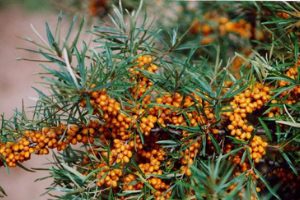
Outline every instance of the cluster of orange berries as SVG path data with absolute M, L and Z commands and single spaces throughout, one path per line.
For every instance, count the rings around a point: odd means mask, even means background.
M 239 35 L 243 38 L 251 38 L 253 34 L 254 33 L 252 33 L 254 29 L 251 24 L 242 19 L 238 21 L 232 21 L 227 17 L 221 17 L 217 14 L 212 14 L 214 15 L 207 15 L 203 18 L 205 22 L 202 22 L 198 19 L 194 19 L 191 26 L 190 33 L 196 35 L 200 33 L 200 31 L 203 36 L 203 39 L 201 40 L 201 44 L 208 44 L 213 42 L 214 40 L 213 33 L 217 31 L 220 36 L 225 35 L 228 33 L 234 33 Z M 256 28 L 254 34 L 260 36 L 257 38 L 261 39 L 263 37 L 262 33 L 258 31 L 257 32 Z
M 198 96 L 192 92 L 191 96 L 186 96 L 183 101 L 183 96 L 176 92 L 173 96 L 169 94 L 165 95 L 162 97 L 156 99 L 156 103 L 163 105 L 161 107 L 157 106 L 153 108 L 156 110 L 156 115 L 160 115 L 158 122 L 164 126 L 167 124 L 186 126 L 191 126 L 193 127 L 199 124 L 204 125 L 208 123 L 213 124 L 216 120 L 213 110 L 208 102 L 204 101 Z M 203 109 L 205 114 L 199 114 L 196 110 L 186 113 L 188 120 L 183 117 L 183 115 L 178 115 L 177 108 L 181 109 L 182 108 L 186 108 L 190 107 L 194 105 L 197 107 L 203 103 L 204 104 Z M 170 106 L 174 107 L 174 109 L 168 107 Z
M 212 123 L 213 125 L 216 121 L 216 118 L 213 112 L 213 110 L 208 102 L 202 100 L 200 97 L 193 93 L 189 96 L 185 96 L 185 99 L 180 93 L 175 93 L 173 96 L 168 94 L 156 99 L 156 103 L 164 105 L 160 107 L 158 106 L 154 107 L 155 114 L 161 117 L 157 120 L 162 126 L 166 127 L 167 124 L 170 124 L 178 126 L 187 126 L 194 127 L 199 125 L 201 126 L 205 125 L 209 127 L 206 130 L 214 134 L 218 134 L 218 129 L 213 127 L 209 128 Z M 186 146 L 190 146 L 181 153 L 181 166 L 180 168 L 184 174 L 190 176 L 191 172 L 188 166 L 193 164 L 193 159 L 197 154 L 201 144 L 201 139 L 195 142 L 194 143 L 194 139 L 189 139 L 184 142 Z M 202 104 L 203 106 L 204 113 L 200 115 L 197 111 L 185 112 L 187 118 L 180 114 L 179 116 L 177 109 L 180 108 L 188 108 L 195 105 L 196 107 Z M 182 140 L 183 140 L 190 135 L 183 130 L 183 135 Z M 175 107 L 173 109 L 168 106 L 170 106 Z
M 193 139 L 189 139 L 186 143 L 187 145 L 191 145 L 183 151 L 185 152 L 181 152 L 181 162 L 182 164 L 180 168 L 184 174 L 188 175 L 186 176 L 191 176 L 191 171 L 189 167 L 191 165 L 193 165 L 194 161 L 193 159 L 197 154 L 199 150 L 201 143 L 202 140 L 200 139 L 197 141 L 193 142 Z
M 244 162 L 240 162 L 242 161 L 242 151 L 238 151 L 240 152 L 236 152 L 238 153 L 234 155 L 229 157 L 229 161 L 230 159 L 234 165 L 235 164 L 240 169 L 236 169 L 235 174 L 235 175 L 239 175 L 241 173 L 239 172 L 244 172 L 249 170 L 251 167 L 247 159 L 246 158 Z M 232 151 L 233 145 L 234 144 L 226 144 L 225 148 L 224 149 L 225 153 L 230 153 Z
M 108 0 L 91 0 L 89 4 L 89 12 L 92 16 L 93 15 L 103 14 L 105 10 L 108 3 Z
M 293 188 L 299 188 L 300 184 L 300 177 L 299 175 L 297 176 L 290 170 L 282 168 L 278 168 L 274 170 L 273 171 L 273 175 L 274 175 L 281 181 L 282 185 L 287 185 Z
M 292 67 L 286 72 L 286 76 L 287 76 L 292 79 L 296 79 L 298 75 L 298 66 L 300 65 L 300 61 L 299 60 L 298 64 L 293 67 Z M 299 97 L 300 91 L 300 86 L 295 86 L 295 87 L 291 89 L 291 95 L 294 95 L 294 97 Z M 280 80 L 278 84 L 279 87 L 284 87 L 289 85 L 290 83 L 284 80 Z M 283 97 L 287 95 L 290 91 L 290 90 L 286 90 L 288 91 L 285 91 L 279 96 Z M 293 96 L 290 96 L 290 100 L 292 97 Z
M 158 66 L 152 63 L 152 57 L 147 55 L 143 55 L 145 56 L 139 56 L 137 59 L 137 66 L 134 66 L 129 69 L 129 72 L 133 74 L 132 75 L 131 79 L 134 83 L 134 87 L 132 89 L 131 87 L 131 92 L 132 96 L 136 99 L 138 99 L 142 97 L 146 91 L 152 87 L 154 83 L 147 78 L 145 77 L 144 73 L 139 70 L 145 70 L 150 73 L 154 73 L 158 70 Z M 143 97 L 143 102 L 146 103 L 150 103 L 149 98 L 150 100 L 150 95 L 146 95 L 144 99 Z
M 239 35 L 243 38 L 251 38 L 252 34 L 252 26 L 251 24 L 246 22 L 246 21 L 242 19 L 236 22 L 229 22 L 225 24 L 225 29 L 228 33 L 229 32 L 235 33 Z
M 111 187 L 115 187 L 114 188 L 118 186 L 118 182 L 123 173 L 122 169 L 110 169 L 110 167 L 103 163 L 99 163 L 101 164 L 96 164 L 96 169 L 101 169 L 101 171 L 97 173 L 97 175 L 96 177 L 98 181 L 97 182 L 97 186 L 101 187 L 102 186 L 105 184 L 108 187 L 113 186 Z
M 96 178 L 96 185 L 99 187 L 105 185 L 108 187 L 112 187 L 114 188 L 118 186 L 118 182 L 123 174 L 122 166 L 120 166 L 112 168 L 113 165 L 112 162 L 106 163 L 103 157 L 100 157 L 104 155 L 107 159 L 107 153 L 103 153 L 102 151 L 101 156 L 98 155 L 99 152 L 96 150 L 96 146 L 89 149 L 88 154 L 92 156 L 90 157 L 86 155 L 85 155 L 81 163 L 78 167 L 78 169 L 82 174 L 86 176 L 89 175 L 90 171 L 96 170 L 100 170 L 96 173 L 92 175 Z M 102 161 L 100 162 L 92 163 L 90 159 L 95 156 Z
M 118 139 L 114 139 L 113 144 L 113 148 L 110 154 L 111 158 L 110 159 L 115 161 L 117 163 L 124 163 L 122 162 L 128 163 L 133 154 L 132 151 L 134 148 L 134 141 L 132 141 L 128 144 L 125 143 L 125 142 Z
M 4 165 L 4 164 L 4 160 L 6 162 L 9 167 L 16 167 L 17 163 L 18 162 L 22 163 L 23 162 L 30 159 L 32 153 L 38 150 L 34 148 L 36 147 L 30 147 L 30 141 L 24 138 L 23 137 L 19 143 L 14 143 L 8 142 L 5 144 L 0 144 L 0 155 L 5 159 L 2 161 L 0 166 Z
M 277 12 L 277 14 L 280 18 L 284 19 L 292 17 L 290 15 L 290 14 L 283 12 Z
M 132 132 L 128 131 L 132 125 L 132 123 L 136 122 L 138 115 L 133 116 L 131 117 L 124 114 L 120 112 L 121 108 L 121 104 L 107 94 L 105 88 L 104 90 L 91 92 L 90 97 L 90 105 L 92 105 L 94 109 L 94 114 L 98 116 L 98 118 L 105 121 L 99 126 L 99 130 L 100 139 L 106 144 L 111 138 L 124 140 L 128 140 L 130 137 Z M 80 103 L 81 108 L 86 106 L 86 99 L 82 99 Z M 95 87 L 94 83 L 91 88 Z
M 283 102 L 286 104 L 292 105 L 296 103 L 298 101 L 300 94 L 300 86 L 295 86 L 294 88 L 287 90 L 281 93 L 279 96 L 282 99 L 280 100 L 273 99 L 271 102 L 271 106 L 273 104 L 278 104 L 282 102 Z M 298 62 L 295 66 L 290 68 L 285 74 L 287 76 L 292 79 L 296 79 L 298 75 L 298 67 L 296 67 L 300 65 L 300 62 Z M 286 112 L 283 110 L 281 111 L 279 107 L 275 106 L 273 106 L 268 112 L 268 117 L 273 117 L 282 113 L 280 112 Z M 278 85 L 280 87 L 284 87 L 289 85 L 291 84 L 287 81 L 283 80 L 279 80 Z M 287 98 L 283 98 L 286 96 L 287 96 Z
M 49 149 L 57 149 L 58 151 L 65 150 L 68 144 L 72 144 L 74 145 L 79 142 L 85 144 L 94 142 L 94 135 L 98 134 L 96 131 L 99 125 L 99 121 L 90 121 L 87 126 L 83 124 L 79 125 L 73 125 L 68 128 L 62 124 L 57 127 L 51 128 L 47 127 L 42 129 L 42 131 L 33 131 L 29 130 L 25 131 L 24 136 L 20 137 L 16 143 L 9 142 L 0 145 L 0 154 L 8 165 L 10 167 L 15 167 L 17 162 L 23 163 L 22 162 L 30 159 L 32 152 L 36 154 L 41 155 L 49 154 Z M 65 137 L 62 136 L 65 134 Z
M 277 12 L 277 15 L 282 19 L 292 18 L 291 17 L 291 15 L 287 13 L 283 12 Z M 300 12 L 293 11 L 293 14 L 299 17 L 300 17 Z M 297 21 L 297 27 L 299 27 L 300 25 L 299 21 L 298 23 Z
M 90 93 L 90 103 L 94 109 L 94 114 L 98 115 L 100 119 L 104 120 L 102 124 L 99 127 L 100 139 L 103 144 L 109 144 L 110 140 L 112 143 L 109 154 L 106 150 L 101 150 L 101 157 L 106 157 L 108 161 L 107 165 L 104 159 L 100 158 L 101 163 L 97 165 L 106 168 L 102 170 L 96 176 L 100 178 L 103 174 L 108 173 L 106 177 L 97 182 L 98 187 L 104 185 L 108 186 L 117 187 L 119 178 L 123 173 L 116 173 L 110 174 L 114 167 L 114 166 L 118 166 L 122 172 L 123 170 L 124 164 L 129 162 L 136 152 L 142 150 L 144 146 L 141 141 L 140 136 L 133 133 L 140 131 L 145 136 L 149 136 L 150 132 L 157 120 L 157 117 L 150 114 L 146 116 L 143 104 L 150 103 L 150 95 L 145 95 L 142 104 L 134 108 L 127 106 L 124 108 L 127 109 L 131 116 L 125 114 L 120 112 L 120 104 L 114 99 L 108 96 L 105 90 L 95 91 Z M 132 97 L 139 98 L 143 96 L 147 89 L 154 85 L 137 69 L 146 70 L 153 73 L 157 70 L 157 66 L 151 63 L 153 59 L 149 56 L 140 56 L 137 60 L 138 65 L 131 68 L 128 71 L 133 74 L 131 79 L 135 84 L 140 86 L 135 91 L 136 87 L 131 88 Z M 155 159 L 151 159 L 151 164 L 157 164 L 149 168 L 150 172 L 154 174 L 153 169 L 158 170 L 160 162 L 155 162 Z M 86 159 L 82 162 L 82 166 L 91 165 L 90 159 Z M 86 106 L 86 100 L 84 99 L 80 102 L 82 107 Z M 91 88 L 96 87 L 93 84 Z M 136 185 L 144 185 L 140 183 Z M 160 155 L 159 159 L 162 159 Z M 85 175 L 88 172 L 84 172 Z M 145 170 L 146 173 L 147 166 Z
M 95 164 L 88 156 L 84 156 L 80 169 L 84 175 L 88 175 L 90 171 L 97 169 L 102 169 L 96 174 L 97 182 L 97 186 L 101 187 L 101 186 L 105 185 L 109 187 L 113 187 L 114 188 L 118 186 L 118 182 L 123 174 L 123 170 L 124 164 L 129 163 L 130 159 L 133 155 L 136 146 L 138 151 L 144 148 L 138 135 L 136 139 L 129 142 L 128 143 L 122 140 L 118 139 L 113 139 L 113 144 L 109 152 L 103 148 L 99 153 L 96 149 L 101 147 L 94 146 L 87 152 L 91 155 L 95 155 L 99 159 Z
M 255 163 L 259 163 L 259 162 L 262 157 L 262 156 L 266 154 L 266 148 L 268 145 L 268 143 L 263 141 L 261 137 L 255 135 L 251 141 L 250 144 L 249 149 L 251 158 L 253 159 Z
M 233 101 L 230 103 L 230 107 L 223 108 L 226 110 L 233 109 L 233 111 L 225 112 L 224 111 L 223 115 L 229 118 L 230 123 L 227 127 L 230 131 L 231 135 L 238 139 L 243 140 L 249 140 L 254 129 L 252 125 L 247 125 L 247 114 L 249 114 L 260 108 L 271 98 L 270 93 L 270 88 L 259 83 L 256 83 L 252 91 L 250 88 L 239 94 L 235 96 Z
M 262 156 L 266 154 L 266 148 L 268 145 L 268 143 L 263 141 L 261 137 L 255 135 L 251 141 L 248 147 L 250 152 L 250 157 L 252 158 L 255 163 L 259 163 Z M 241 163 L 241 157 L 242 152 L 240 151 L 235 155 L 233 156 L 232 161 L 234 163 L 237 165 L 240 165 L 242 173 L 243 172 L 248 170 L 250 166 L 248 162 L 245 162 Z M 225 147 L 225 152 L 227 153 L 231 152 L 232 148 L 232 144 L 227 144 Z M 230 158 L 231 160 L 231 157 Z
M 98 173 L 99 178 L 105 173 L 112 169 L 115 164 L 119 164 L 120 169 L 124 168 L 124 164 L 129 162 L 130 158 L 137 159 L 134 155 L 138 152 L 137 157 L 138 166 L 146 176 L 150 174 L 162 175 L 161 162 L 166 160 L 166 153 L 159 145 L 155 144 L 153 138 L 148 144 L 142 144 L 139 136 L 132 133 L 141 132 L 147 139 L 152 134 L 151 130 L 155 127 L 157 122 L 164 127 L 171 125 L 189 126 L 206 125 L 214 124 L 216 120 L 213 110 L 207 102 L 203 102 L 201 98 L 195 94 L 183 98 L 182 94 L 177 93 L 158 96 L 153 100 L 159 105 L 148 107 L 147 104 L 151 103 L 150 95 L 143 95 L 153 84 L 144 74 L 141 70 L 145 70 L 152 73 L 157 72 L 157 66 L 153 64 L 151 56 L 142 56 L 137 59 L 137 65 L 129 69 L 132 74 L 131 81 L 138 86 L 129 90 L 134 98 L 138 100 L 143 97 L 141 104 L 134 107 L 125 106 L 125 110 L 130 113 L 131 117 L 122 112 L 112 107 L 120 108 L 119 105 L 108 96 L 104 90 L 91 93 L 90 105 L 94 105 L 95 112 L 104 122 L 99 127 L 100 138 L 104 144 L 108 141 L 113 141 L 109 154 L 105 151 L 101 151 L 101 156 L 108 157 L 110 168 L 106 168 Z M 191 172 L 188 168 L 187 164 L 193 164 L 193 159 L 196 155 L 200 146 L 201 140 L 193 143 L 191 138 L 186 143 L 189 147 L 182 156 L 180 163 L 182 171 L 190 177 Z M 171 190 L 162 198 L 162 194 L 171 187 L 163 180 L 157 177 L 149 177 L 146 181 L 157 190 L 153 193 L 157 199 L 168 198 L 171 194 Z M 136 181 L 139 173 L 137 170 L 135 173 L 124 176 L 123 180 L 125 184 L 123 190 L 136 190 L 141 189 L 145 185 L 141 180 L 133 184 L 131 182 Z M 120 176 L 115 177 L 107 176 L 97 184 L 100 186 L 104 185 L 116 187 Z M 180 109 L 200 105 L 204 105 L 204 114 L 199 115 L 198 111 L 194 110 L 189 112 L 184 115 L 179 113 Z M 217 134 L 218 129 L 209 129 L 212 133 Z M 81 106 L 85 106 L 86 102 L 82 99 Z M 83 166 L 91 163 L 88 161 L 84 161 Z M 182 133 L 183 137 L 188 137 L 189 134 Z M 144 149 L 152 149 L 150 152 Z
M 172 191 L 172 190 L 168 191 L 165 195 L 164 193 L 170 188 L 170 185 L 168 184 L 163 180 L 160 178 L 154 176 L 157 175 L 162 175 L 163 173 L 160 166 L 161 162 L 165 160 L 166 153 L 161 149 L 157 150 L 158 149 L 154 149 L 150 151 L 143 150 L 139 156 L 140 156 L 139 160 L 147 159 L 145 160 L 149 162 L 144 163 L 140 163 L 138 166 L 143 173 L 147 178 L 147 182 L 157 191 L 151 191 L 151 192 L 155 197 L 155 199 L 160 200 L 166 199 L 170 198 Z M 140 174 L 137 170 L 134 174 L 129 174 L 124 178 L 124 182 L 125 184 L 123 190 L 139 190 L 143 188 L 144 184 L 142 181 L 140 181 L 134 184 L 130 184 L 137 179 L 137 175 Z M 153 177 L 150 175 L 154 175 Z
M 107 151 L 101 151 L 100 154 L 97 148 L 99 147 L 95 146 L 92 146 L 88 151 L 89 157 L 88 155 L 84 155 L 83 159 L 79 166 L 77 168 L 83 175 L 88 176 L 91 171 L 98 170 L 94 175 L 93 173 L 93 175 L 96 180 L 96 185 L 99 187 L 106 185 L 108 187 L 112 187 L 114 188 L 118 186 L 118 182 L 123 174 L 123 170 L 122 169 L 123 165 L 120 165 L 115 167 L 113 163 L 109 159 L 107 163 L 108 154 Z M 96 158 L 95 157 L 97 158 L 97 162 L 95 162 L 91 161 Z
M 270 87 L 263 85 L 259 83 L 255 83 L 254 87 L 246 89 L 244 92 L 237 95 L 234 98 L 230 103 L 231 106 L 223 109 L 228 110 L 233 109 L 232 111 L 228 111 L 223 113 L 223 114 L 229 122 L 227 128 L 232 136 L 239 140 L 248 141 L 252 136 L 254 129 L 253 125 L 248 125 L 247 115 L 259 109 L 271 99 L 270 92 Z M 268 143 L 263 141 L 261 136 L 254 135 L 252 139 L 249 144 L 245 146 L 244 150 L 249 149 L 251 158 L 255 163 L 259 163 L 262 156 L 266 154 L 266 150 Z M 247 172 L 247 176 L 251 175 L 251 178 L 256 179 L 260 178 L 254 172 L 251 168 L 251 166 L 248 159 L 245 159 L 242 163 L 242 151 L 238 151 L 235 155 L 228 157 L 234 164 L 238 166 L 235 170 L 235 174 L 239 176 L 240 172 Z M 225 144 L 225 153 L 231 152 L 234 144 Z M 260 192 L 261 190 L 258 186 L 255 191 Z M 240 193 L 241 199 L 244 194 Z M 236 187 L 233 185 L 232 189 Z
M 114 98 L 110 98 L 106 92 L 106 89 L 104 89 L 100 91 L 95 91 L 91 93 L 90 98 L 91 96 L 90 103 L 92 107 L 93 105 L 94 110 L 94 114 L 96 114 L 102 119 L 108 120 L 110 117 L 114 117 L 118 114 L 121 109 L 121 107 L 120 103 L 115 100 Z M 80 106 L 82 107 L 86 107 L 86 99 L 82 99 L 80 102 Z M 97 85 L 93 84 L 92 83 L 91 88 L 93 88 Z

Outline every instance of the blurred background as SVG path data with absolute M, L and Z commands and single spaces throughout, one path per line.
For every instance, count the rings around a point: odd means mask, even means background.
M 41 68 L 37 62 L 17 61 L 16 58 L 20 57 L 36 59 L 41 59 L 37 54 L 33 54 L 27 51 L 17 49 L 17 47 L 28 48 L 33 48 L 33 45 L 23 40 L 24 36 L 36 39 L 36 36 L 30 26 L 31 23 L 41 35 L 45 36 L 45 21 L 54 26 L 57 20 L 58 11 L 49 1 L 31 0 L 0 0 L 0 27 L 1 25 L 0 37 L 0 114 L 5 113 L 6 118 L 12 116 L 15 108 L 22 108 L 22 98 L 27 108 L 35 103 L 27 97 L 37 97 L 36 93 L 31 87 L 42 88 L 37 82 L 41 80 L 33 73 L 41 72 Z M 8 197 L 3 198 L 3 200 L 33 200 L 48 199 L 49 196 L 40 196 L 50 184 L 50 180 L 34 182 L 37 179 L 48 175 L 48 172 L 41 172 L 31 173 L 17 167 L 10 170 L 9 176 L 4 168 L 0 168 L 0 185 L 6 190 Z M 23 165 L 29 168 L 34 167 L 49 167 L 42 165 L 48 162 L 46 157 L 32 156 L 34 157 Z M 51 155 L 47 157 L 51 160 Z

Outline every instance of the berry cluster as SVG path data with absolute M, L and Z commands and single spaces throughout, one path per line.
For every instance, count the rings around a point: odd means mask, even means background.
M 300 86 L 297 85 L 291 89 L 286 90 L 282 92 L 279 96 L 281 98 L 277 99 L 273 99 L 271 102 L 271 107 L 268 112 L 268 117 L 273 117 L 277 115 L 281 115 L 286 112 L 284 111 L 286 110 L 282 110 L 277 106 L 272 106 L 272 104 L 278 104 L 283 103 L 291 105 L 295 104 L 299 99 L 300 93 Z M 295 66 L 290 68 L 285 74 L 288 77 L 292 79 L 296 79 L 298 75 L 298 67 L 300 64 L 300 62 L 298 62 Z M 279 80 L 278 83 L 278 87 L 284 87 L 290 85 L 291 83 L 287 81 L 283 80 Z
M 300 92 L 300 86 L 296 86 L 290 90 L 285 91 L 279 96 L 283 97 L 289 94 L 289 100 L 294 99 L 298 99 Z M 285 75 L 290 78 L 293 79 L 297 79 L 298 73 L 298 66 L 300 65 L 300 61 L 298 64 L 293 67 L 292 67 L 287 71 Z M 278 84 L 280 88 L 281 87 L 289 86 L 290 82 L 284 80 L 280 80 Z
M 244 20 L 240 20 L 236 22 L 228 22 L 224 25 L 227 32 L 231 32 L 239 35 L 243 38 L 251 38 L 252 34 L 252 27 L 250 23 L 248 23 Z
M 236 21 L 230 19 L 226 16 L 219 16 L 219 14 L 215 13 L 208 13 L 204 16 L 203 21 L 198 20 L 197 18 L 193 20 L 192 25 L 190 31 L 190 33 L 196 35 L 200 34 L 204 37 L 203 38 L 200 43 L 203 44 L 207 44 L 211 43 L 215 40 L 217 40 L 215 32 L 218 36 L 223 36 L 227 34 L 231 33 L 235 34 L 244 39 L 247 39 L 255 37 L 258 40 L 262 40 L 264 37 L 263 32 L 258 29 L 245 20 L 243 19 Z
M 19 138 L 17 142 L 8 142 L 5 144 L 0 144 L 0 154 L 8 165 L 10 167 L 15 167 L 17 162 L 21 163 L 31 158 L 31 154 L 34 153 L 40 155 L 44 155 L 49 153 L 49 149 L 57 149 L 58 151 L 65 150 L 68 144 L 72 144 L 74 145 L 79 142 L 85 144 L 94 142 L 94 135 L 98 134 L 96 130 L 97 130 L 99 125 L 99 121 L 90 121 L 87 127 L 85 124 L 77 125 L 73 125 L 68 128 L 62 124 L 57 127 L 50 128 L 48 127 L 42 129 L 42 131 L 36 131 L 28 130 L 24 132 L 24 136 Z M 65 137 L 62 136 L 65 134 Z
M 285 19 L 293 17 L 299 17 L 300 15 L 300 13 L 296 11 L 292 11 L 293 14 L 292 15 L 285 12 L 277 12 L 277 14 L 281 19 Z M 300 22 L 297 22 L 296 25 L 298 27 L 300 27 Z M 300 33 L 295 33 L 298 34 Z
M 138 166 L 139 168 L 143 173 L 146 177 L 149 177 L 147 181 L 156 191 L 152 191 L 151 193 L 155 196 L 155 199 L 160 200 L 170 198 L 172 191 L 173 190 L 168 190 L 170 191 L 166 192 L 170 187 L 170 186 L 167 182 L 167 180 L 163 180 L 160 178 L 154 176 L 152 177 L 151 178 L 151 174 L 156 175 L 161 175 L 164 173 L 161 169 L 161 162 L 165 160 L 166 153 L 161 149 L 159 150 L 154 149 L 151 151 L 147 151 L 143 150 L 141 153 L 139 160 L 143 160 L 148 161 L 144 163 L 140 163 Z M 136 176 L 129 174 L 124 178 L 124 182 L 125 184 L 123 190 L 137 190 L 142 189 L 143 185 L 145 184 L 141 181 L 140 181 L 135 184 L 130 184 L 131 182 L 135 181 L 140 173 L 137 170 L 135 173 Z
M 233 109 L 233 111 L 225 112 L 224 111 L 223 115 L 229 118 L 230 123 L 227 127 L 231 135 L 238 139 L 243 140 L 249 140 L 254 129 L 252 125 L 247 125 L 248 121 L 246 118 L 248 113 L 249 114 L 259 109 L 271 98 L 270 93 L 270 88 L 259 83 L 256 83 L 252 91 L 250 88 L 239 94 L 235 96 L 233 101 L 230 102 L 230 106 L 223 109 L 228 110 Z
M 91 0 L 89 4 L 89 11 L 90 15 L 101 15 L 105 13 L 105 10 L 108 4 L 108 0 Z
M 273 175 L 275 175 L 280 181 L 284 186 L 289 186 L 296 189 L 297 188 L 299 188 L 300 178 L 299 174 L 297 177 L 291 170 L 290 170 L 282 168 L 278 168 L 274 170 L 273 171 Z
M 266 154 L 266 150 L 265 150 L 268 144 L 268 143 L 261 140 L 263 139 L 259 136 L 257 136 L 255 135 L 251 141 L 250 143 L 249 150 L 251 154 L 250 155 L 252 159 L 253 159 L 255 163 L 259 163 L 260 159 L 264 155 Z

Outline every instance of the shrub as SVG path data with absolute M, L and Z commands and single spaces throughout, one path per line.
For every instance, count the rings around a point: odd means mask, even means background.
M 299 186 L 299 112 L 299 49 L 298 30 L 299 10 L 298 5 L 285 3 L 241 2 L 232 8 L 226 4 L 203 3 L 206 13 L 196 14 L 184 7 L 180 15 L 199 16 L 190 18 L 189 28 L 177 27 L 171 31 L 156 29 L 148 19 L 140 14 L 143 10 L 141 6 L 130 14 L 115 6 L 110 25 L 95 26 L 91 32 L 95 46 L 82 42 L 79 49 L 80 34 L 84 26 L 84 17 L 73 41 L 69 38 L 77 17 L 76 15 L 65 38 L 61 40 L 59 33 L 62 18 L 60 14 L 55 32 L 46 23 L 47 39 L 42 39 L 43 43 L 28 40 L 37 45 L 38 49 L 29 51 L 43 55 L 48 61 L 57 65 L 57 69 L 41 64 L 48 74 L 40 74 L 50 89 L 50 96 L 37 89 L 39 97 L 30 120 L 23 109 L 9 120 L 2 119 L 0 142 L 0 166 L 14 167 L 31 158 L 31 154 L 46 155 L 53 149 L 53 166 L 47 169 L 54 180 L 47 193 L 61 192 L 53 197 L 60 199 L 257 199 L 261 198 L 296 199 L 300 197 L 296 190 Z M 163 22 L 156 22 L 157 28 Z M 234 52 L 240 52 L 231 58 Z M 243 15 L 246 9 L 248 15 Z

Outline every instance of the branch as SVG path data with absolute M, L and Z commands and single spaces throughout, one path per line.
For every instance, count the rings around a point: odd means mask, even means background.
M 256 131 L 256 135 L 266 135 L 266 131 L 263 129 L 257 129 Z M 219 130 L 219 135 L 225 135 L 226 133 L 226 131 L 224 130 Z
M 153 133 L 157 133 L 161 132 L 165 133 L 168 132 L 172 133 L 176 135 L 182 135 L 182 130 L 179 130 L 168 127 L 164 129 L 157 127 L 150 130 L 152 131 L 149 132 Z
M 167 125 L 168 126 L 164 129 L 158 127 L 151 129 L 151 133 L 167 132 L 168 132 L 178 135 L 182 135 L 182 130 L 175 129 L 170 127 Z M 259 135 L 265 135 L 266 133 L 267 132 L 263 129 L 257 129 L 256 134 Z M 219 130 L 218 136 L 219 135 L 226 135 L 227 131 L 226 132 L 223 128 L 223 130 Z
M 280 163 L 275 161 L 271 161 L 266 159 L 260 159 L 260 163 L 264 163 L 268 165 L 276 166 L 277 167 L 281 167 L 287 169 L 291 169 L 291 168 L 288 164 L 284 163 Z M 300 167 L 296 167 L 294 168 L 298 171 L 300 171 Z

